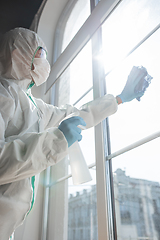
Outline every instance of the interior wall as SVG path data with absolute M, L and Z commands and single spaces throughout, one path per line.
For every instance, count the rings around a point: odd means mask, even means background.
M 17 27 L 31 28 L 30 27 L 33 20 L 34 16 L 41 5 L 41 4 L 43 0 L 15 0 L 17 1 L 9 0 L 1 0 L 0 3 L 0 35 L 3 34 L 8 31 Z

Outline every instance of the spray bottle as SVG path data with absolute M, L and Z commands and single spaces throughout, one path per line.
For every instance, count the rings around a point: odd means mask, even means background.
M 89 170 L 87 165 L 80 147 L 78 141 L 77 141 L 72 145 L 70 146 L 69 151 L 69 156 L 70 164 L 72 175 L 73 184 L 76 185 L 78 185 L 92 180 Z
M 72 176 L 73 184 L 76 185 L 82 184 L 88 182 L 92 180 L 92 178 L 89 170 L 84 157 L 81 149 L 79 145 L 78 141 L 77 141 L 71 145 L 68 150 L 70 164 Z M 78 112 L 74 112 L 66 117 L 65 119 L 75 116 L 78 116 L 79 114 Z M 77 126 L 82 130 L 86 129 L 85 128 L 84 126 L 80 125 Z

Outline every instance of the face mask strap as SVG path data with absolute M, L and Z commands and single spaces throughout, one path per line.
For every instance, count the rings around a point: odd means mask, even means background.
M 34 81 L 31 81 L 30 85 L 28 86 L 27 90 L 31 89 L 35 84 Z

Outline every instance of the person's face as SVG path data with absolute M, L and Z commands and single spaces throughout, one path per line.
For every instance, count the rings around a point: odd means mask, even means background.
M 36 53 L 34 57 L 35 58 L 42 58 L 46 59 L 47 57 L 46 52 L 43 48 L 39 48 Z M 34 64 L 32 64 L 31 70 L 34 70 Z
M 38 86 L 45 82 L 48 79 L 49 75 L 51 68 L 50 70 L 50 65 L 46 58 L 47 58 L 47 56 L 46 52 L 42 47 L 35 52 L 33 60 L 32 67 L 30 74 L 33 82 Z
M 46 60 L 47 55 L 46 57 L 46 52 L 43 48 L 39 48 L 41 49 L 38 49 L 35 55 L 35 58 L 45 58 Z

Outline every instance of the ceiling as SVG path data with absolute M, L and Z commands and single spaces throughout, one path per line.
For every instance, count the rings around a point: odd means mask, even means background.
M 0 0 L 0 34 L 2 34 L 16 27 L 19 27 L 30 28 L 32 22 L 34 18 L 34 16 L 37 12 L 43 0 Z

